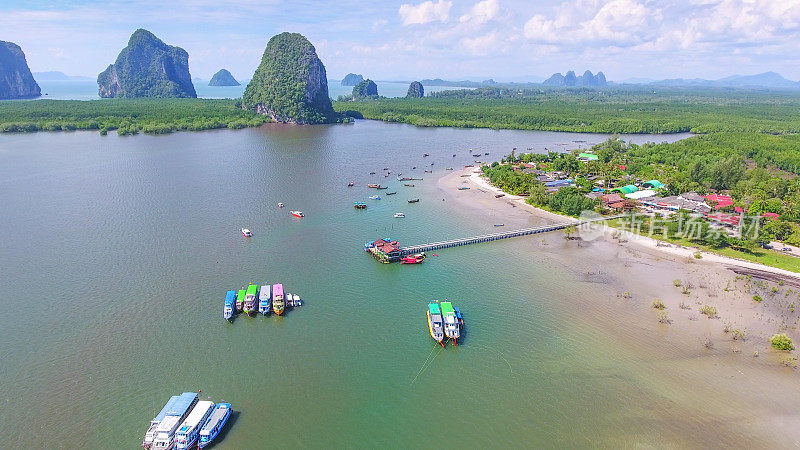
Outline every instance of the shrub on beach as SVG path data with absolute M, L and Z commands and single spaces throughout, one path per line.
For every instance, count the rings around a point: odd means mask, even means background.
M 661 299 L 657 299 L 653 301 L 652 306 L 654 308 L 659 310 L 663 310 L 667 308 L 666 307 Z
M 760 303 L 764 300 L 763 299 L 762 297 L 758 295 L 754 295 L 753 298 L 753 300 L 759 303 Z
M 714 307 L 709 305 L 705 305 L 699 309 L 700 313 L 708 316 L 708 318 L 713 318 L 717 317 L 717 309 Z
M 773 335 L 770 340 L 772 347 L 779 350 L 784 350 L 789 351 L 794 350 L 794 346 L 791 338 L 784 333 Z

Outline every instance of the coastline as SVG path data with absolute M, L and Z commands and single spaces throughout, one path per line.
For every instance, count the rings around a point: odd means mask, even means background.
M 647 298 L 643 306 L 648 312 L 648 319 L 652 320 L 651 302 L 657 297 L 663 301 L 671 315 L 680 314 L 687 317 L 690 310 L 697 319 L 699 306 L 708 304 L 717 308 L 719 318 L 698 330 L 686 330 L 696 338 L 703 338 L 710 328 L 724 335 L 726 326 L 735 328 L 742 327 L 749 333 L 752 352 L 770 350 L 767 340 L 772 334 L 786 332 L 796 343 L 800 337 L 795 325 L 800 317 L 800 302 L 798 302 L 798 314 L 785 312 L 791 300 L 800 300 L 800 296 L 792 290 L 800 287 L 800 275 L 784 270 L 705 252 L 700 260 L 694 257 L 696 249 L 661 243 L 649 237 L 625 232 L 619 240 L 617 229 L 609 227 L 594 240 L 566 240 L 561 232 L 546 233 L 541 245 L 529 238 L 526 245 L 561 247 L 549 252 L 567 266 L 583 266 L 587 271 L 579 275 L 589 278 L 594 274 L 607 273 L 617 280 L 617 296 Z M 443 175 L 436 184 L 450 204 L 478 219 L 490 221 L 502 216 L 506 227 L 521 227 L 576 220 L 526 204 L 523 197 L 511 195 L 495 198 L 500 191 L 473 168 L 466 168 Z M 756 303 L 752 297 L 757 294 L 777 298 L 777 293 L 782 295 L 779 301 Z M 672 282 L 679 279 L 690 289 L 690 293 L 684 296 Z M 693 309 L 682 309 L 682 304 L 690 301 Z M 457 190 L 466 184 L 470 190 Z
M 564 308 L 562 314 L 566 322 L 591 323 L 595 331 L 593 351 L 605 353 L 611 360 L 624 355 L 638 362 L 628 373 L 656 399 L 666 397 L 675 405 L 675 421 L 688 420 L 682 415 L 715 408 L 710 404 L 702 402 L 703 392 L 712 392 L 741 407 L 740 411 L 714 410 L 713 414 L 725 417 L 731 428 L 728 432 L 742 432 L 760 442 L 774 441 L 777 446 L 795 445 L 800 439 L 800 431 L 791 425 L 800 421 L 800 413 L 787 412 L 788 391 L 800 386 L 794 352 L 774 350 L 768 341 L 773 334 L 786 333 L 798 344 L 800 316 L 800 279 L 797 274 L 703 252 L 703 259 L 694 258 L 695 249 L 659 246 L 656 240 L 638 235 L 621 240 L 614 237 L 616 229 L 608 229 L 592 241 L 566 240 L 561 232 L 545 233 L 541 238 L 519 237 L 509 248 L 511 261 L 523 255 L 557 269 L 573 280 L 576 289 L 551 297 L 542 297 L 535 282 L 529 286 L 528 300 L 534 309 L 541 302 L 556 302 Z M 436 183 L 447 203 L 475 220 L 489 223 L 501 216 L 508 226 L 520 227 L 564 221 L 566 217 L 526 204 L 520 196 L 493 197 L 500 191 L 471 168 L 443 175 Z M 719 443 L 725 441 L 730 435 L 721 431 L 715 435 Z M 708 305 L 716 309 L 710 317 L 701 312 Z M 663 302 L 664 310 L 653 308 L 656 300 Z M 762 302 L 753 301 L 756 294 L 764 297 Z M 458 190 L 464 184 L 471 189 Z

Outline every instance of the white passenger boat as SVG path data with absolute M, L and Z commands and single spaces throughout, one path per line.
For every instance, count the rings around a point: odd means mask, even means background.
M 404 213 L 400 212 L 398 212 L 394 214 L 395 219 L 396 218 L 404 218 L 406 217 Z
M 262 285 L 259 292 L 259 313 L 266 316 L 271 308 L 270 304 L 271 294 L 271 285 Z
M 199 401 L 184 422 L 180 426 L 176 432 L 175 447 L 178 450 L 187 450 L 195 445 L 198 439 L 200 430 L 213 412 L 215 404 L 210 401 Z
M 174 444 L 174 433 L 178 426 L 186 417 L 198 401 L 198 394 L 194 392 L 186 392 L 177 396 L 172 396 L 161 411 L 151 422 L 142 444 L 145 449 L 156 448 L 161 450 L 171 448 Z
M 241 231 L 242 234 L 246 237 L 252 237 L 252 234 L 250 230 L 246 228 L 242 228 Z

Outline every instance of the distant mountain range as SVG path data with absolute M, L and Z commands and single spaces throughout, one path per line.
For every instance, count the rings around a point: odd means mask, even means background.
M 648 78 L 634 77 L 617 82 L 608 82 L 608 86 L 617 85 L 645 85 L 663 87 L 718 87 L 741 88 L 792 89 L 800 89 L 800 82 L 789 80 L 774 71 L 751 75 L 735 75 L 715 80 L 698 78 L 690 79 L 677 78 L 673 79 L 656 80 Z M 481 81 L 449 81 L 438 78 L 421 80 L 424 86 L 438 86 L 471 88 L 478 87 L 512 87 L 516 88 L 550 86 L 580 87 L 581 83 L 577 82 L 583 77 L 570 77 L 570 72 L 566 77 L 555 74 L 543 83 L 540 77 L 531 76 L 529 81 L 525 82 L 523 78 L 517 78 L 512 81 L 496 81 L 492 79 Z M 583 85 L 590 87 L 603 87 L 603 80 L 588 84 L 588 79 Z M 565 83 L 566 78 L 575 78 L 576 83 Z
M 775 72 L 765 72 L 760 74 L 750 75 L 735 75 L 715 80 L 699 79 L 682 79 L 682 78 L 654 81 L 648 84 L 659 86 L 691 86 L 726 87 L 743 88 L 747 87 L 791 89 L 800 89 L 800 83 L 793 81 L 787 79 Z
M 33 76 L 35 80 L 40 81 L 81 81 L 94 80 L 90 77 L 78 76 L 71 76 L 67 75 L 62 72 L 58 71 L 46 71 L 42 72 L 33 72 Z

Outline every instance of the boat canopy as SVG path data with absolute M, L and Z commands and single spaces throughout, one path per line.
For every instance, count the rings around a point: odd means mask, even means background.
M 258 287 L 258 286 L 254 284 L 250 284 L 247 289 L 246 294 L 247 295 L 251 295 L 255 297 L 257 293 Z
M 439 304 L 435 302 L 431 302 L 430 304 L 429 302 L 429 312 L 432 314 L 441 314 L 441 310 Z
M 443 312 L 445 315 L 452 314 L 454 315 L 455 313 L 451 303 L 449 302 L 441 302 L 441 308 Z
M 225 304 L 227 306 L 231 306 L 235 302 L 236 292 L 233 290 L 229 290 L 226 295 Z
M 271 297 L 271 292 L 270 285 L 262 285 L 260 289 L 259 295 L 259 299 L 263 300 L 267 300 Z
M 283 297 L 284 293 L 282 284 L 277 284 L 273 285 L 273 297 L 277 297 L 278 296 Z
M 246 290 L 244 289 L 238 290 L 237 301 L 241 302 L 244 301 L 244 298 L 246 294 Z
M 160 422 L 166 415 L 170 410 L 174 409 L 175 404 L 181 396 L 173 395 L 168 401 L 159 413 L 153 420 L 152 422 Z
M 167 411 L 166 415 L 172 415 L 183 416 L 189 408 L 196 400 L 198 398 L 198 394 L 195 392 L 185 392 L 180 395 L 171 408 Z

